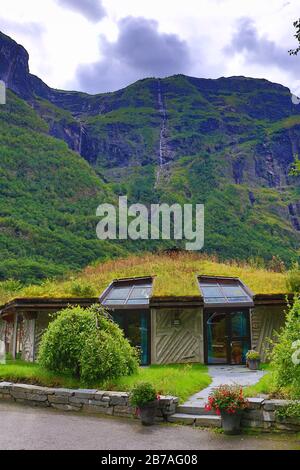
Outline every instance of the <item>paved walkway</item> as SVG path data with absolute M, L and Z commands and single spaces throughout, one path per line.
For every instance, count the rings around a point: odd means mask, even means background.
M 189 398 L 185 405 L 192 406 L 203 406 L 207 400 L 208 396 L 212 389 L 222 384 L 230 385 L 237 384 L 244 386 L 248 386 L 253 385 L 259 381 L 260 379 L 266 372 L 262 370 L 256 371 L 252 371 L 244 366 L 209 366 L 208 371 L 212 378 L 212 382 L 209 387 L 206 388 Z
M 49 409 L 24 407 L 16 404 L 6 404 L 0 401 L 0 450 L 16 449 L 53 450 L 82 450 L 86 449 L 95 450 L 163 450 L 232 449 L 237 450 L 252 449 L 259 450 L 300 449 L 300 444 L 298 436 L 270 435 L 252 436 L 248 435 L 234 436 L 227 436 L 208 430 L 199 429 L 186 426 L 156 425 L 148 428 L 142 426 L 138 420 L 111 418 L 104 418 L 76 413 L 64 412 Z

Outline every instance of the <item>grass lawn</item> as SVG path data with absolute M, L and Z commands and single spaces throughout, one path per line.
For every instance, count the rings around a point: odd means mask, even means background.
M 159 393 L 166 395 L 171 395 L 178 396 L 182 402 L 190 396 L 206 387 L 210 384 L 211 380 L 205 365 L 195 364 L 176 364 L 174 365 L 152 365 L 148 367 L 141 367 L 137 374 L 106 382 L 93 384 L 93 388 L 108 390 L 128 391 L 137 383 L 143 381 L 147 381 L 151 382 Z M 68 375 L 58 374 L 45 370 L 35 363 L 29 363 L 19 360 L 14 361 L 8 360 L 6 365 L 0 365 L 0 381 L 8 381 L 33 384 L 51 387 L 85 388 L 86 385 Z
M 275 392 L 275 387 L 273 382 L 272 371 L 272 370 L 269 364 L 264 364 L 263 369 L 267 370 L 267 372 L 259 381 L 259 382 L 254 385 L 245 388 L 244 390 L 245 396 L 250 397 L 255 397 L 260 394 L 273 395 Z

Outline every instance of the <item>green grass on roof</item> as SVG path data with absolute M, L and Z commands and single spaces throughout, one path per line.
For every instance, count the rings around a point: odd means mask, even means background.
M 287 293 L 286 280 L 286 273 L 279 273 L 256 267 L 250 264 L 233 262 L 220 262 L 215 258 L 206 255 L 186 252 L 177 254 L 148 254 L 103 262 L 95 266 L 89 266 L 80 273 L 63 280 L 46 281 L 41 285 L 31 285 L 14 291 L 8 292 L 0 288 L 1 304 L 16 297 L 98 297 L 113 279 L 146 276 L 155 276 L 153 292 L 153 296 L 199 296 L 199 290 L 195 275 L 213 275 L 239 277 L 255 294 L 266 294 Z

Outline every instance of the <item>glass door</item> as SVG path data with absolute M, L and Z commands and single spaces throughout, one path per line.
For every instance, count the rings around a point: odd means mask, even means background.
M 249 311 L 234 311 L 229 314 L 230 316 L 230 364 L 246 364 L 246 354 L 250 347 Z
M 228 361 L 228 348 L 227 341 L 228 337 L 227 332 L 227 321 L 226 314 L 222 312 L 215 312 L 208 314 L 207 325 L 207 360 L 208 364 L 226 364 Z
M 213 311 L 208 311 L 205 316 L 206 320 L 206 362 L 209 364 L 233 364 L 231 365 L 245 364 L 246 360 L 246 354 L 250 346 L 250 333 L 249 310 L 233 310 L 220 308 Z
M 115 311 L 111 314 L 114 320 L 124 331 L 126 337 L 129 341 L 131 345 L 137 348 L 140 352 L 140 357 L 141 365 L 145 365 L 149 364 L 150 360 L 150 356 L 149 352 L 150 346 L 149 336 L 150 332 L 150 318 L 149 311 L 143 310 L 127 310 L 123 310 Z

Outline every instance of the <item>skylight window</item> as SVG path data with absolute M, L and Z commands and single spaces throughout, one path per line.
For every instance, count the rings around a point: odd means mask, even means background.
M 135 306 L 144 305 L 148 305 L 152 289 L 152 280 L 147 279 L 145 280 L 134 280 L 114 281 L 111 287 L 102 296 L 100 300 L 103 305 L 110 306 L 128 306 L 130 305 Z
M 221 278 L 208 278 L 200 277 L 199 280 L 200 289 L 202 293 L 204 300 L 204 304 L 218 304 L 227 306 L 234 305 L 248 305 L 252 306 L 253 302 L 252 295 L 250 291 L 243 285 L 239 279 Z

